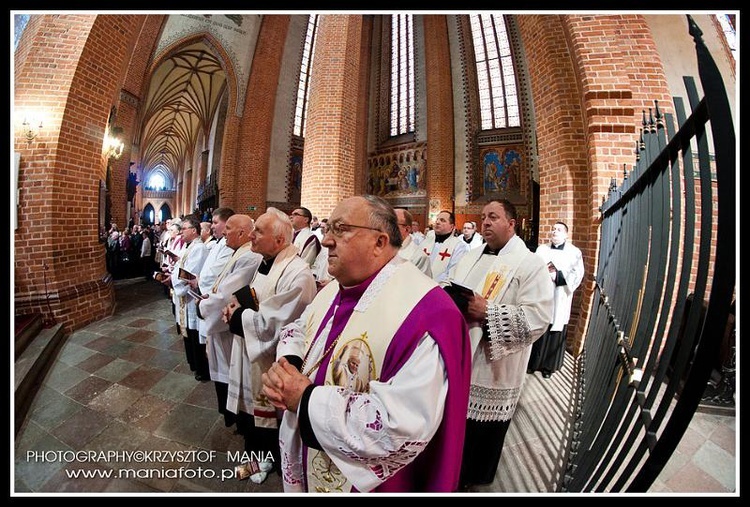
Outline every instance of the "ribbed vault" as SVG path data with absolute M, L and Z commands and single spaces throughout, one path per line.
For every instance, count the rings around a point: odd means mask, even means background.
M 168 180 L 174 183 L 178 181 L 178 175 L 194 155 L 198 137 L 202 130 L 204 139 L 208 138 L 210 127 L 226 86 L 226 75 L 219 60 L 205 43 L 199 42 L 182 48 L 166 58 L 153 73 L 142 118 L 141 141 L 141 163 L 145 178 L 158 165 L 165 167 L 173 175 Z

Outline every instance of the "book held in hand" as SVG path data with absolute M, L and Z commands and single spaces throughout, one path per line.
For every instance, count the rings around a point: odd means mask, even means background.
M 451 298 L 462 313 L 467 313 L 469 299 L 474 296 L 474 290 L 457 282 L 451 282 L 450 284 L 444 287 L 444 289 Z
M 196 275 L 187 270 L 183 268 L 179 268 L 179 278 L 181 279 L 188 280 L 192 280 L 196 279 Z
M 204 295 L 199 292 L 199 290 L 195 290 L 191 288 L 190 287 L 187 292 L 191 297 L 197 301 L 208 297 L 208 295 Z
M 451 284 L 455 289 L 457 291 L 466 297 L 473 297 L 475 291 L 471 288 L 454 281 L 451 281 Z
M 257 312 L 259 308 L 259 303 L 255 289 L 249 286 L 250 285 L 245 285 L 233 293 L 242 308 L 248 308 Z

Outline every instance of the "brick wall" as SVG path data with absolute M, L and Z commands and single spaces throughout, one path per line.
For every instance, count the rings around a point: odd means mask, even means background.
M 454 184 L 454 143 L 452 81 L 450 70 L 450 53 L 448 45 L 447 24 L 444 16 L 424 16 L 426 95 L 426 127 L 428 143 L 427 176 L 427 193 L 430 201 L 436 199 L 440 201 L 439 209 L 453 210 Z
M 362 60 L 367 53 L 362 48 L 362 16 L 324 15 L 320 20 L 312 73 L 315 78 L 311 81 L 310 101 L 308 111 L 303 168 L 301 204 L 316 211 L 319 216 L 328 216 L 330 212 L 341 199 L 355 195 L 355 172 L 360 171 L 365 159 L 365 144 L 360 135 L 364 122 L 357 117 L 366 110 L 360 105 L 365 96 L 362 80 Z
M 575 353 L 580 351 L 591 307 L 593 280 L 598 252 L 599 216 L 598 208 L 612 178 L 621 181 L 623 165 L 633 166 L 634 160 L 633 149 L 642 110 L 653 106 L 655 98 L 665 110 L 672 109 L 663 68 L 644 18 L 637 15 L 594 16 L 586 15 L 567 16 L 519 16 L 519 24 L 530 69 L 537 127 L 540 185 L 540 241 L 547 240 L 551 225 L 557 220 L 564 220 L 571 228 L 571 240 L 582 250 L 587 273 L 586 279 L 576 294 L 569 329 L 569 345 Z
M 274 110 L 284 44 L 289 24 L 289 17 L 284 15 L 263 16 L 254 56 L 242 118 L 238 119 L 232 112 L 234 108 L 231 104 L 228 109 L 222 155 L 220 195 L 221 206 L 227 206 L 239 213 L 249 214 L 255 218 L 264 211 L 266 204 L 267 186 Z M 256 206 L 256 211 L 248 211 L 248 206 Z
M 143 24 L 138 37 L 132 50 L 132 55 L 126 70 L 123 86 L 117 102 L 117 125 L 123 128 L 123 138 L 125 142 L 125 151 L 122 158 L 136 163 L 132 168 L 137 174 L 140 182 L 136 199 L 136 207 L 142 211 L 146 204 L 143 199 L 142 190 L 146 183 L 140 162 L 141 152 L 140 142 L 137 136 L 141 129 L 138 124 L 140 108 L 145 101 L 149 83 L 148 76 L 149 65 L 157 45 L 159 35 L 167 16 L 163 15 L 149 15 L 144 17 Z M 118 179 L 112 183 L 119 191 L 124 193 L 126 174 L 118 174 Z M 174 211 L 174 203 L 169 201 L 170 208 Z M 158 217 L 158 208 L 155 208 L 155 218 Z
M 100 16 L 77 14 L 73 15 L 45 15 L 30 25 L 32 29 L 23 35 L 24 52 L 16 58 L 15 95 L 15 111 L 36 109 L 45 115 L 44 129 L 32 144 L 17 137 L 14 148 L 22 154 L 19 181 L 21 204 L 14 244 L 15 313 L 39 312 L 49 315 L 49 307 L 57 320 L 71 330 L 110 313 L 114 304 L 111 282 L 105 269 L 104 248 L 98 241 L 98 206 L 99 180 L 103 171 L 102 142 L 108 115 L 119 88 L 131 40 L 137 35 L 140 22 L 137 16 Z

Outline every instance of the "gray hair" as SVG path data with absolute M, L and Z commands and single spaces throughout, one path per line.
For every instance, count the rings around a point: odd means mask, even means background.
M 389 237 L 389 243 L 397 249 L 401 247 L 402 243 L 401 235 L 396 214 L 392 205 L 380 197 L 374 195 L 366 194 L 361 196 L 366 200 L 370 207 L 369 222 L 370 226 L 386 233 Z
M 173 218 L 169 225 L 169 229 L 171 229 L 176 228 L 178 233 L 181 231 L 182 220 L 175 218 L 174 220 Z
M 268 207 L 266 213 L 274 218 L 273 229 L 273 237 L 282 236 L 284 240 L 284 246 L 291 244 L 293 235 L 293 228 L 290 217 L 285 213 L 274 207 Z

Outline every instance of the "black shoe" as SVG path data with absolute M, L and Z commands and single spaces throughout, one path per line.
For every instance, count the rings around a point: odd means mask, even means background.
M 210 377 L 207 375 L 205 375 L 198 373 L 195 374 L 195 379 L 198 381 L 202 382 L 206 382 L 210 380 Z
M 547 379 L 551 378 L 551 372 L 545 371 L 543 371 L 542 374 L 543 378 Z

